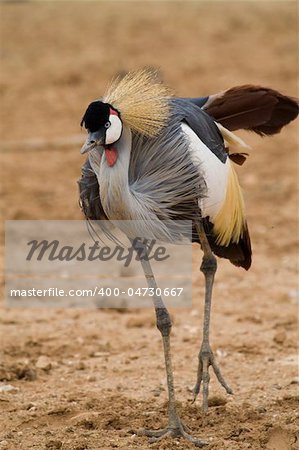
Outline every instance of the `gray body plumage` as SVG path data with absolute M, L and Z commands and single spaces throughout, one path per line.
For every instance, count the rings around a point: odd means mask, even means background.
M 144 236 L 148 238 L 171 242 L 180 240 L 180 227 L 183 223 L 178 221 L 193 221 L 200 217 L 199 200 L 206 195 L 206 186 L 202 171 L 198 163 L 192 158 L 188 136 L 183 131 L 181 127 L 182 122 L 187 123 L 210 150 L 214 152 L 221 160 L 225 160 L 227 155 L 224 149 L 223 140 L 214 121 L 196 105 L 184 99 L 172 99 L 171 104 L 171 111 L 169 120 L 157 137 L 151 138 L 127 131 L 132 136 L 122 145 L 131 147 L 129 153 L 125 156 L 126 148 L 120 148 L 119 155 L 124 158 L 129 158 L 127 168 L 123 166 L 122 175 L 128 170 L 128 178 L 124 186 L 120 186 L 123 180 L 114 180 L 106 177 L 113 176 L 113 168 L 101 171 L 101 160 L 103 151 L 97 148 L 89 152 L 90 166 L 98 178 L 100 208 L 108 219 L 112 221 L 125 220 L 136 221 L 134 230 L 122 229 L 128 234 Z M 119 191 L 114 193 L 115 185 L 119 186 Z M 125 141 L 125 135 L 120 138 Z M 121 203 L 123 208 L 118 207 Z

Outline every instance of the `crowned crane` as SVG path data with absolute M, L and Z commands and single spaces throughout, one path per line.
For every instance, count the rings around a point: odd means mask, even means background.
M 242 194 L 233 163 L 242 164 L 246 156 L 244 152 L 234 153 L 234 147 L 244 148 L 245 144 L 231 132 L 237 129 L 247 129 L 263 136 L 277 133 L 298 115 L 298 102 L 271 89 L 248 85 L 233 88 L 215 95 L 196 98 L 175 98 L 150 70 L 145 69 L 131 72 L 113 81 L 103 98 L 90 103 L 83 116 L 81 124 L 89 133 L 80 153 L 88 153 L 88 158 L 82 169 L 82 176 L 79 182 L 81 207 L 88 220 L 123 220 L 138 221 L 160 238 L 167 235 L 164 221 L 172 223 L 178 219 L 191 220 L 193 226 L 192 241 L 199 243 L 204 253 L 200 269 L 205 276 L 205 296 L 203 334 L 199 355 L 197 378 L 193 392 L 194 401 L 202 387 L 204 412 L 208 409 L 209 371 L 210 365 L 227 393 L 232 394 L 232 390 L 226 382 L 216 362 L 210 346 L 209 335 L 212 289 L 217 265 L 215 255 L 229 260 L 233 264 L 248 270 L 251 264 L 251 247 Z M 167 436 L 182 436 L 199 448 L 207 443 L 193 437 L 179 416 L 176 406 L 170 347 L 171 319 L 162 299 L 155 290 L 154 303 L 157 327 L 162 334 L 168 390 L 168 426 L 160 430 L 141 430 L 141 434 L 148 436 L 152 442 Z M 148 258 L 142 258 L 141 262 L 148 285 L 157 288 L 156 282 Z

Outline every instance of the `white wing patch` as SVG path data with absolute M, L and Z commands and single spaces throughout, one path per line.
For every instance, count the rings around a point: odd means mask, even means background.
M 216 237 L 216 245 L 227 246 L 231 243 L 238 243 L 246 228 L 245 210 L 243 197 L 237 175 L 229 158 L 223 164 L 217 157 L 197 136 L 187 125 L 182 124 L 182 129 L 188 136 L 190 140 L 190 150 L 194 163 L 198 163 L 203 174 L 207 188 L 207 196 L 201 200 L 199 206 L 202 211 L 203 217 L 209 216 L 211 221 L 214 225 L 213 232 Z
M 187 124 L 182 123 L 181 127 L 183 131 L 188 137 L 190 141 L 190 150 L 192 158 L 195 164 L 199 166 L 205 180 L 207 189 L 207 193 L 206 197 L 200 200 L 200 206 L 204 218 L 205 217 L 209 216 L 212 222 L 220 210 L 225 200 L 229 173 L 229 158 L 227 158 L 226 162 L 222 163 L 216 155 L 202 142 L 191 128 Z

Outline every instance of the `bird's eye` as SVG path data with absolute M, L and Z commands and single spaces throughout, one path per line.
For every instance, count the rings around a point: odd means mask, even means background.
M 109 120 L 108 122 L 106 122 L 104 126 L 106 129 L 110 127 L 111 124 Z

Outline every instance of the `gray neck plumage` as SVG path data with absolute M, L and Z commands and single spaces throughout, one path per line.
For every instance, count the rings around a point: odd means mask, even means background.
M 100 166 L 97 170 L 98 180 L 99 180 L 101 201 L 104 210 L 107 216 L 110 220 L 114 219 L 119 220 L 128 220 L 132 219 L 132 196 L 129 185 L 129 169 L 132 141 L 132 135 L 130 129 L 124 125 L 123 127 L 122 135 L 120 139 L 115 145 L 118 155 L 116 163 L 111 168 L 107 163 L 105 155 L 104 153 L 102 157 Z
M 109 166 L 104 152 L 102 156 L 98 149 L 89 151 L 89 157 L 92 168 L 97 176 L 100 188 L 100 200 L 104 211 L 110 221 L 130 221 L 127 229 L 123 231 L 130 237 L 140 236 L 149 239 L 157 239 L 165 241 L 174 241 L 173 237 L 177 232 L 171 234 L 167 222 L 183 216 L 185 221 L 194 218 L 194 206 L 198 200 L 199 190 L 204 189 L 200 173 L 197 167 L 192 161 L 189 152 L 189 140 L 185 139 L 178 126 L 169 127 L 167 132 L 162 133 L 155 138 L 148 139 L 141 136 L 133 136 L 129 128 L 124 126 L 121 138 L 115 145 L 117 152 L 117 160 L 113 166 Z M 180 183 L 176 182 L 180 173 Z
M 153 239 L 158 236 L 155 231 L 157 219 L 155 214 L 151 211 L 149 200 L 145 194 L 136 190 L 135 184 L 130 186 L 129 181 L 129 176 L 132 141 L 132 134 L 129 128 L 124 125 L 121 139 L 114 145 L 119 155 L 116 162 L 111 168 L 107 163 L 105 153 L 103 153 L 100 163 L 95 166 L 91 163 L 97 175 L 100 187 L 100 197 L 103 208 L 109 220 L 111 221 L 129 237 L 133 239 L 137 237 L 141 237 L 149 239 Z

